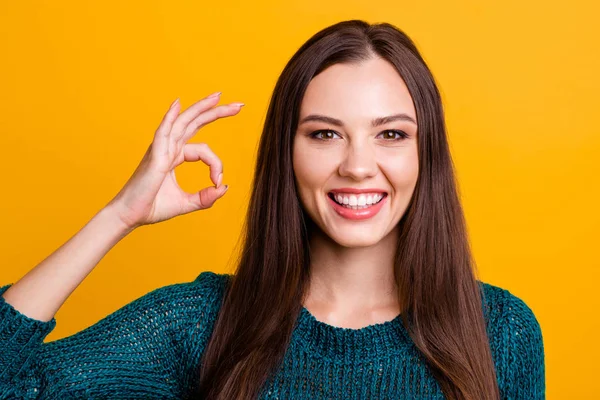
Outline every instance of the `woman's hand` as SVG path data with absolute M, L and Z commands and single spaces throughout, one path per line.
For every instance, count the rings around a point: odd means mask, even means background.
M 221 93 L 216 93 L 197 102 L 181 113 L 178 99 L 172 104 L 155 133 L 153 141 L 148 148 L 141 162 L 120 192 L 107 204 L 116 211 L 120 219 L 131 229 L 144 225 L 156 223 L 184 214 L 211 207 L 227 191 L 227 185 L 221 187 L 223 172 L 222 162 L 205 143 L 186 143 L 202 127 L 220 118 L 237 115 L 244 103 L 234 103 L 214 107 L 219 101 Z M 191 194 L 184 191 L 179 187 L 173 170 L 185 161 L 192 162 L 199 160 L 208 165 L 210 169 L 210 177 L 215 186 L 211 186 Z

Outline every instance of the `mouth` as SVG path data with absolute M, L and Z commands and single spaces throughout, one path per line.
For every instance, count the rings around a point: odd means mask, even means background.
M 377 189 L 362 189 L 347 188 L 329 191 L 327 195 L 328 202 L 336 213 L 341 217 L 348 220 L 360 221 L 369 219 L 377 215 L 387 201 L 388 197 L 388 193 Z
M 353 210 L 358 210 L 367 209 L 375 206 L 384 200 L 387 196 L 387 192 L 375 192 L 359 193 L 329 192 L 327 195 L 333 202 L 342 207 Z

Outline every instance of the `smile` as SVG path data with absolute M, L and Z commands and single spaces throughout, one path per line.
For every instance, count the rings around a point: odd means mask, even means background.
M 352 209 L 360 209 L 367 208 L 373 205 L 378 203 L 385 197 L 385 193 L 366 193 L 358 195 L 353 194 L 329 193 L 329 197 L 337 203 L 342 206 Z
M 362 220 L 370 218 L 374 216 L 380 211 L 388 196 L 386 192 L 374 191 L 353 190 L 352 192 L 348 191 L 335 191 L 329 192 L 327 196 L 331 205 L 338 215 L 344 218 L 352 220 Z

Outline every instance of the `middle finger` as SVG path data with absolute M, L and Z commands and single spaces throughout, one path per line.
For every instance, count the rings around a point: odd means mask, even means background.
M 202 99 L 192 105 L 182 112 L 173 123 L 170 135 L 177 139 L 182 136 L 183 133 L 188 124 L 192 121 L 200 114 L 218 104 L 220 97 L 220 91 Z
M 181 141 L 186 142 L 195 134 L 197 130 L 211 122 L 215 121 L 217 119 L 236 115 L 241 109 L 244 103 L 232 103 L 230 104 L 218 106 L 202 113 L 188 124 L 181 138 Z

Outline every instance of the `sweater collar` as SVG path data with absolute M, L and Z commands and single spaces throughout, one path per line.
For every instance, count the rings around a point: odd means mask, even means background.
M 398 354 L 405 351 L 411 340 L 403 324 L 401 313 L 392 320 L 367 326 L 359 329 L 336 327 L 318 320 L 303 306 L 298 317 L 292 337 L 292 342 L 303 347 L 310 353 L 332 360 L 350 362 L 358 362 L 388 357 L 392 354 Z

